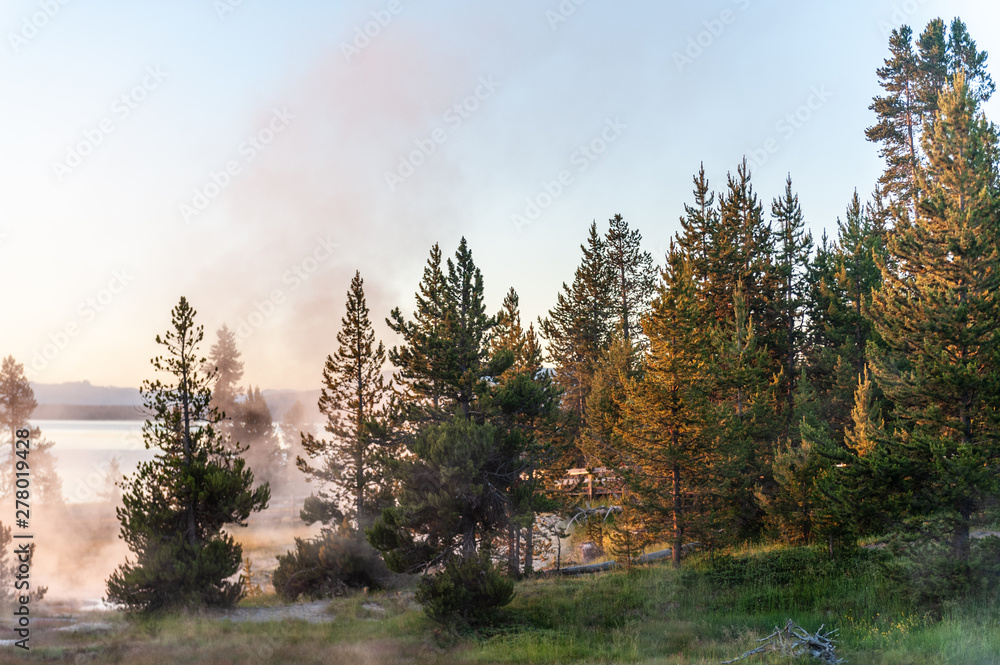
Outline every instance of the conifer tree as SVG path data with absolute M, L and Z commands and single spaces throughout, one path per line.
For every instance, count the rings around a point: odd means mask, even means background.
M 217 340 L 210 350 L 206 372 L 215 372 L 215 383 L 212 390 L 213 406 L 221 412 L 225 419 L 219 423 L 219 430 L 224 434 L 231 434 L 233 427 L 232 420 L 237 412 L 237 400 L 241 392 L 239 383 L 244 373 L 244 365 L 236 341 L 236 335 L 224 324 L 217 331 Z
M 939 95 L 957 73 L 963 73 L 972 96 L 980 102 L 988 100 L 996 88 L 986 69 L 986 52 L 980 52 L 960 18 L 953 19 L 950 32 L 940 18 L 930 21 L 918 39 L 915 51 L 911 27 L 905 25 L 892 31 L 889 42 L 890 56 L 877 72 L 886 94 L 874 98 L 870 109 L 876 112 L 878 122 L 866 130 L 867 140 L 882 144 L 880 153 L 886 161 L 886 169 L 879 182 L 892 208 L 908 211 L 908 217 L 913 218 L 918 202 L 915 197 L 919 172 L 925 159 L 921 146 L 923 133 L 935 123 Z
M 602 351 L 607 345 L 613 329 L 612 320 L 615 305 L 612 296 L 612 275 L 608 264 L 606 246 L 597 230 L 596 222 L 591 224 L 586 245 L 581 245 L 583 256 L 571 286 L 564 283 L 556 304 L 545 319 L 538 319 L 541 336 L 547 341 L 547 358 L 554 366 L 556 383 L 562 391 L 562 407 L 568 421 L 566 464 L 573 465 L 581 463 L 580 438 L 586 415 L 586 403 L 594 373 Z
M 274 425 L 270 409 L 258 387 L 248 387 L 241 401 L 234 403 L 231 418 L 220 423 L 229 425 L 231 444 L 245 451 L 242 456 L 258 481 L 266 482 L 274 490 L 283 475 L 284 457 Z
M 614 308 L 618 322 L 618 328 L 623 339 L 630 342 L 635 342 L 642 346 L 642 332 L 638 322 L 648 310 L 656 288 L 657 278 L 657 270 L 651 254 L 640 249 L 641 235 L 637 229 L 630 229 L 620 214 L 616 214 L 609 222 L 609 229 L 605 236 L 605 243 L 609 270 L 611 274 L 611 286 L 615 303 Z
M 682 230 L 676 234 L 675 241 L 678 249 L 688 262 L 694 278 L 698 284 L 704 284 L 708 277 L 709 265 L 709 248 L 718 223 L 718 212 L 715 207 L 715 194 L 710 189 L 703 162 L 693 180 L 694 205 L 684 203 L 685 215 L 679 219 Z
M 395 380 L 407 390 L 407 401 L 412 405 L 423 406 L 421 418 L 433 417 L 438 419 L 457 406 L 467 417 L 472 413 L 489 361 L 487 339 L 495 320 L 487 315 L 483 298 L 483 284 L 481 272 L 475 265 L 467 241 L 462 237 L 454 261 L 447 259 L 447 274 L 441 269 L 441 255 L 438 245 L 434 245 L 417 295 L 413 321 L 406 321 L 397 307 L 392 311 L 387 323 L 392 330 L 403 337 L 403 345 L 390 350 L 389 358 L 399 371 Z
M 771 343 L 771 352 L 775 354 L 777 369 L 784 360 L 783 355 L 776 352 L 775 335 L 785 332 L 778 319 L 777 306 L 777 290 L 780 285 L 773 269 L 774 247 L 770 226 L 763 219 L 763 208 L 753 188 L 748 164 L 745 158 L 738 167 L 735 175 L 728 174 L 727 190 L 719 202 L 719 220 L 712 238 L 709 251 L 708 297 L 714 307 L 716 323 L 721 324 L 734 318 L 733 301 L 737 283 L 742 281 L 748 316 L 752 316 L 762 338 Z
M 324 428 L 330 438 L 320 438 L 308 433 L 301 435 L 301 445 L 309 459 L 297 458 L 297 466 L 309 479 L 321 483 L 321 488 L 308 500 L 302 514 L 307 524 L 319 520 L 327 525 L 343 511 L 357 526 L 359 532 L 368 527 L 389 501 L 390 480 L 387 476 L 387 459 L 394 451 L 393 386 L 382 375 L 387 356 L 381 341 L 376 345 L 360 273 L 356 271 L 347 294 L 346 308 L 337 337 L 339 348 L 326 359 L 323 371 L 323 385 L 318 403 L 320 412 L 327 418 Z
M 198 346 L 203 340 L 203 328 L 194 325 L 195 312 L 183 296 L 172 312 L 171 330 L 155 341 L 164 347 L 165 355 L 153 357 L 152 367 L 173 377 L 168 384 L 158 379 L 144 382 L 142 392 L 146 407 L 152 415 L 142 427 L 146 448 L 159 449 L 152 461 L 141 463 L 136 472 L 128 477 L 118 514 L 122 536 L 135 557 L 118 568 L 107 581 L 108 599 L 132 611 L 155 611 L 180 606 L 230 606 L 239 599 L 243 591 L 240 584 L 226 581 L 239 570 L 243 551 L 238 543 L 221 529 L 227 525 L 245 526 L 250 513 L 266 508 L 270 492 L 266 484 L 251 490 L 254 477 L 236 451 L 225 446 L 216 428 L 222 416 L 211 405 L 211 376 L 200 372 L 206 361 L 198 356 Z
M 32 498 L 35 504 L 61 505 L 63 501 L 61 480 L 56 469 L 56 460 L 52 450 L 55 442 L 47 440 L 38 426 L 31 426 L 29 421 L 37 406 L 32 387 L 24 372 L 24 366 L 12 356 L 7 356 L 0 366 L 0 438 L 0 449 L 7 451 L 0 459 L 0 464 L 9 471 L 0 474 L 0 497 L 9 497 L 14 489 L 15 479 L 13 472 L 16 451 L 17 429 L 28 429 L 31 449 Z
M 440 374 L 444 360 L 442 356 L 446 351 L 443 342 L 449 307 L 444 274 L 441 263 L 442 255 L 439 246 L 436 242 L 432 248 L 415 298 L 416 302 L 412 321 L 407 321 L 397 306 L 385 321 L 391 330 L 402 336 L 404 345 L 390 349 L 388 357 L 398 371 L 393 380 L 406 391 L 407 401 L 419 405 L 428 405 L 435 410 L 440 408 L 445 389 Z
M 656 516 L 673 543 L 673 565 L 679 567 L 684 539 L 693 537 L 709 543 L 713 540 L 708 512 L 714 507 L 712 488 L 721 463 L 711 437 L 704 436 L 706 379 L 704 361 L 709 344 L 706 330 L 701 326 L 696 284 L 692 268 L 678 248 L 671 247 L 658 295 L 643 325 L 649 334 L 650 345 L 641 379 L 624 384 L 624 399 L 612 394 L 621 412 L 615 431 L 621 446 L 620 455 L 614 459 L 616 472 L 624 478 L 630 491 L 651 516 Z
M 576 272 L 572 286 L 564 284 L 556 305 L 545 319 L 540 319 L 540 332 L 548 343 L 548 359 L 555 365 L 557 381 L 563 389 L 567 405 L 581 415 L 585 413 L 586 396 L 589 391 L 589 380 L 600 356 L 600 351 L 605 348 L 611 333 L 609 322 L 615 304 L 610 296 L 612 279 L 607 261 L 605 245 L 594 222 L 590 227 L 587 245 L 581 245 L 583 258 Z
M 786 180 L 784 196 L 772 202 L 772 216 L 777 226 L 776 239 L 775 276 L 780 282 L 781 288 L 779 316 L 783 323 L 783 339 L 778 338 L 785 353 L 783 358 L 785 405 L 787 417 L 786 430 L 791 423 L 794 407 L 795 379 L 798 375 L 796 363 L 803 346 L 800 340 L 800 326 L 807 290 L 806 280 L 810 254 L 812 250 L 812 236 L 805 228 L 802 212 L 797 195 L 793 194 L 790 174 Z
M 922 125 L 917 57 L 913 49 L 911 28 L 905 25 L 892 31 L 889 42 L 890 56 L 877 71 L 885 95 L 875 97 L 870 108 L 877 114 L 878 122 L 866 130 L 866 136 L 869 141 L 881 143 L 880 153 L 886 162 L 886 168 L 879 181 L 886 195 L 895 206 L 902 206 L 908 209 L 912 202 L 918 165 L 919 133 Z
M 974 518 L 997 487 L 998 433 L 995 410 L 1000 382 L 1000 237 L 998 223 L 997 131 L 983 117 L 962 73 L 956 74 L 952 87 L 939 96 L 937 121 L 923 139 L 928 165 L 917 181 L 920 192 L 918 213 L 912 221 L 898 219 L 888 247 L 893 263 L 882 268 L 882 284 L 874 295 L 871 309 L 875 326 L 884 344 L 873 355 L 872 368 L 879 385 L 896 406 L 898 446 L 909 466 L 913 483 L 908 495 L 910 514 L 942 514 L 952 534 L 953 553 L 959 562 L 968 559 L 969 533 Z
M 711 366 L 716 413 L 712 419 L 717 425 L 719 432 L 716 436 L 723 441 L 732 464 L 725 468 L 722 489 L 731 518 L 731 533 L 738 542 L 759 538 L 764 526 L 764 512 L 756 496 L 759 491 L 772 491 L 770 469 L 775 441 L 774 433 L 776 428 L 775 384 L 770 381 L 772 363 L 754 321 L 749 312 L 742 282 L 738 282 L 733 297 L 734 320 L 713 328 L 713 356 Z
M 413 455 L 393 460 L 394 477 L 398 484 L 396 506 L 385 509 L 367 533 L 369 543 L 383 554 L 386 565 L 395 572 L 406 573 L 425 572 L 436 565 L 456 559 L 472 559 L 482 548 L 489 549 L 494 538 L 507 528 L 509 489 L 524 470 L 516 443 L 499 428 L 489 423 L 479 424 L 466 418 L 459 412 L 448 421 L 426 425 L 415 434 L 410 449 Z

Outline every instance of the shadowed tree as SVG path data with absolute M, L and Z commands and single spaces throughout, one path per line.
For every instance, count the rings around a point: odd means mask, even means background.
M 307 458 L 299 457 L 296 462 L 298 467 L 311 480 L 321 483 L 322 487 L 306 501 L 302 516 L 308 525 L 318 520 L 328 525 L 345 511 L 347 517 L 356 523 L 359 532 L 368 527 L 389 501 L 389 483 L 386 468 L 387 458 L 393 454 L 393 387 L 382 375 L 387 356 L 381 341 L 376 345 L 360 273 L 356 272 L 348 291 L 346 309 L 337 338 L 339 347 L 334 354 L 327 357 L 323 372 L 323 385 L 318 404 L 327 421 L 324 428 L 331 438 L 323 439 L 308 433 L 302 435 L 301 444 Z
M 211 405 L 211 376 L 200 372 L 206 361 L 198 356 L 198 345 L 203 341 L 203 329 L 193 323 L 196 313 L 183 296 L 172 312 L 171 330 L 155 339 L 164 349 L 164 355 L 152 358 L 153 368 L 170 376 L 168 384 L 158 379 L 144 381 L 142 392 L 145 406 L 152 415 L 142 427 L 146 448 L 158 450 L 152 461 L 144 462 L 125 481 L 121 507 L 117 510 L 122 536 L 135 558 L 121 565 L 107 580 L 108 601 L 124 606 L 129 612 L 151 612 L 179 606 L 230 606 L 243 595 L 241 583 L 226 581 L 240 569 L 242 548 L 222 527 L 229 525 L 245 526 L 250 513 L 266 508 L 270 493 L 266 484 L 253 489 L 253 475 L 237 452 L 225 445 L 216 428 L 222 416 Z

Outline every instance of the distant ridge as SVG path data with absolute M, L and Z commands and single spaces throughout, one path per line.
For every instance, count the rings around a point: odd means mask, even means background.
M 31 384 L 38 405 L 79 405 L 102 406 L 142 406 L 142 398 L 137 388 L 95 386 L 87 381 L 53 384 Z
M 54 384 L 31 384 L 38 406 L 31 418 L 39 420 L 144 420 L 146 416 L 142 406 L 142 398 L 137 388 L 105 386 L 96 386 L 87 381 Z M 261 391 L 275 422 L 280 421 L 286 412 L 298 401 L 302 404 L 306 421 L 317 422 L 321 420 L 317 406 L 320 390 L 282 390 L 266 389 Z

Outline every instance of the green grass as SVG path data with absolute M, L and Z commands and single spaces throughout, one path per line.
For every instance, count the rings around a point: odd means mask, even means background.
M 676 571 L 666 563 L 636 570 L 632 575 L 620 572 L 580 577 L 550 577 L 521 582 L 501 624 L 482 634 L 456 636 L 438 628 L 419 611 L 407 589 L 332 600 L 327 610 L 334 620 L 320 625 L 289 619 L 264 623 L 232 623 L 197 615 L 173 616 L 137 622 L 114 616 L 115 631 L 101 635 L 38 635 L 38 646 L 28 655 L 0 649 L 0 662 L 173 663 L 357 663 L 577 663 L 708 664 L 730 659 L 755 646 L 755 641 L 790 619 L 813 632 L 822 624 L 839 630 L 839 654 L 853 663 L 892 665 L 1000 663 L 1000 604 L 995 597 L 964 598 L 933 611 L 921 606 L 909 589 L 906 569 L 883 550 L 863 550 L 831 560 L 818 549 L 764 547 L 693 559 Z M 271 608 L 278 604 L 272 596 L 244 602 L 245 607 Z M 787 663 L 796 661 L 775 657 L 747 659 L 748 663 Z

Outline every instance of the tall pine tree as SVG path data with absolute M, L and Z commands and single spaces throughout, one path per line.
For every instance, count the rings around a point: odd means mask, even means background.
M 142 427 L 146 448 L 159 450 L 152 461 L 141 463 L 136 472 L 127 478 L 121 507 L 116 510 L 121 524 L 121 535 L 136 558 L 121 565 L 107 580 L 108 599 L 132 611 L 154 611 L 181 606 L 230 606 L 243 595 L 242 585 L 226 580 L 238 572 L 242 559 L 242 547 L 222 529 L 227 525 L 245 526 L 250 513 L 266 508 L 270 493 L 267 484 L 252 490 L 253 476 L 237 453 L 226 446 L 216 428 L 222 417 L 211 405 L 211 376 L 200 372 L 206 361 L 198 356 L 198 345 L 203 341 L 203 329 L 193 323 L 196 313 L 183 296 L 173 311 L 171 329 L 155 341 L 164 347 L 165 355 L 152 358 L 153 368 L 172 377 L 167 384 L 159 379 L 143 382 L 144 406 L 153 414 Z
M 346 309 L 337 338 L 339 348 L 327 357 L 322 374 L 323 384 L 318 404 L 319 410 L 327 418 L 324 428 L 330 438 L 320 438 L 310 433 L 302 434 L 301 445 L 308 459 L 298 458 L 295 463 L 308 478 L 321 484 L 320 489 L 306 501 L 302 517 L 308 523 L 319 521 L 328 524 L 343 513 L 356 524 L 359 532 L 368 527 L 390 500 L 390 479 L 387 474 L 387 460 L 394 452 L 393 386 L 382 375 L 387 354 L 381 342 L 376 343 L 364 292 L 364 282 L 359 272 L 355 273 L 347 293 Z
M 932 513 L 942 516 L 951 532 L 954 554 L 960 562 L 968 558 L 970 526 L 987 499 L 996 491 L 1000 436 L 994 408 L 1000 395 L 1000 233 L 998 229 L 998 148 L 996 130 L 978 111 L 978 101 L 959 72 L 951 88 L 939 97 L 937 120 L 922 142 L 929 163 L 918 180 L 920 206 L 914 220 L 898 219 L 888 247 L 893 262 L 882 269 L 882 284 L 873 297 L 872 316 L 883 343 L 874 355 L 872 365 L 877 382 L 896 406 L 899 453 L 910 464 L 909 512 L 916 515 Z

